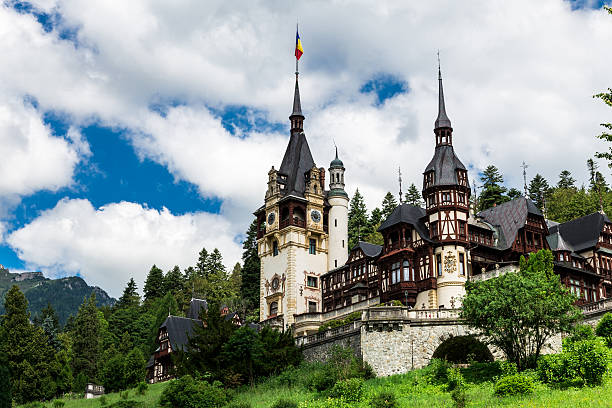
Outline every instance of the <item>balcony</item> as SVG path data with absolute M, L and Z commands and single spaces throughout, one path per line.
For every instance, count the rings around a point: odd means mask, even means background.
M 305 228 L 306 224 L 304 220 L 300 220 L 299 218 L 295 217 L 293 217 L 293 219 L 290 218 L 280 221 L 279 225 L 279 229 L 281 229 L 285 228 L 289 226 L 295 226 Z

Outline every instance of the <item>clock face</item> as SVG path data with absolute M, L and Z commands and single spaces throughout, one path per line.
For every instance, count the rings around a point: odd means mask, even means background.
M 275 213 L 271 212 L 272 213 L 269 213 L 268 217 L 268 221 L 267 221 L 269 225 L 272 225 L 274 223 L 275 219 Z
M 272 282 L 272 288 L 275 290 L 277 290 L 279 286 L 280 283 L 278 278 L 274 278 Z
M 311 218 L 313 222 L 318 223 L 320 222 L 321 218 L 321 214 L 320 212 L 316 210 L 312 210 L 311 213 Z

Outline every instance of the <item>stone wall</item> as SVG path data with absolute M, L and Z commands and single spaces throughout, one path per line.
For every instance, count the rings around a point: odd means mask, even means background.
M 359 330 L 341 334 L 335 337 L 328 338 L 318 342 L 303 345 L 303 356 L 306 361 L 311 362 L 317 362 L 315 361 L 324 362 L 329 358 L 332 347 L 339 346 L 352 349 L 357 357 L 361 358 L 361 334 Z

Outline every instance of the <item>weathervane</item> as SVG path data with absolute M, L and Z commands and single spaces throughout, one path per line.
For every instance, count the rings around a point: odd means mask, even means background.
M 402 203 L 402 178 L 401 167 L 398 166 L 398 170 L 399 190 L 399 201 L 401 205 Z
M 524 187 L 524 196 L 527 197 L 528 195 L 527 185 L 526 170 L 529 166 L 523 161 L 521 166 L 523 169 Z

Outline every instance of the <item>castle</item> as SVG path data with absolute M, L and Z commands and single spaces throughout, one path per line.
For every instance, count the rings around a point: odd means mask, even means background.
M 439 69 L 438 76 L 439 93 L 438 112 L 434 127 L 435 145 L 433 158 L 423 171 L 423 194 L 425 209 L 401 203 L 379 227 L 385 243 L 381 246 L 363 242 L 348 249 L 348 196 L 345 190 L 345 168 L 337 152 L 329 167 L 329 184 L 326 190 L 326 170 L 315 165 L 305 134 L 297 72 L 292 113 L 290 139 L 279 169 L 270 168 L 264 205 L 256 210 L 258 253 L 261 260 L 260 295 L 260 322 L 284 329 L 292 328 L 297 336 L 314 333 L 322 323 L 380 303 L 396 301 L 414 309 L 435 310 L 460 308 L 466 280 L 486 279 L 517 269 L 520 256 L 542 249 L 552 249 L 555 259 L 555 271 L 567 287 L 580 298 L 579 303 L 593 302 L 612 296 L 612 223 L 604 213 L 596 213 L 562 224 L 549 221 L 529 199 L 522 197 L 475 214 L 470 207 L 471 191 L 466 168 L 456 154 L 453 145 L 453 128 L 446 112 L 441 73 Z

